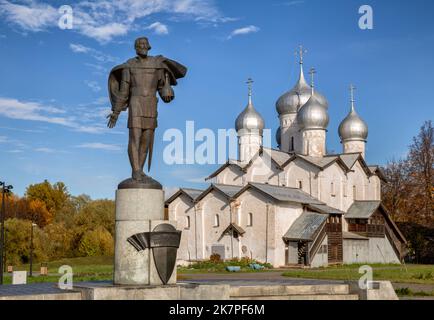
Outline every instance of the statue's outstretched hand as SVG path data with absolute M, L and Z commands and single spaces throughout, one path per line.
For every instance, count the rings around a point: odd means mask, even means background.
M 109 119 L 109 120 L 107 125 L 110 129 L 114 127 L 116 126 L 114 125 L 116 125 L 119 114 L 115 113 L 112 113 L 106 117 Z

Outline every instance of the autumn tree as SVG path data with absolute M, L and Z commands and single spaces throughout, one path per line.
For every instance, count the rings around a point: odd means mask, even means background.
M 388 181 L 382 188 L 382 198 L 385 205 L 388 208 L 409 242 L 408 244 L 413 257 L 416 262 L 434 263 L 434 237 L 434 199 L 433 195 L 434 191 L 434 135 L 432 121 L 428 121 L 423 124 L 418 135 L 414 137 L 407 156 L 405 159 L 389 162 L 383 170 Z
M 28 220 L 14 219 L 7 219 L 5 223 L 6 235 L 6 256 L 7 262 L 14 265 L 28 263 L 30 258 L 31 234 L 32 222 Z M 42 243 L 47 240 L 44 240 L 45 235 L 39 227 L 34 227 L 34 235 L 33 244 L 34 248 L 33 252 L 35 261 L 45 261 L 48 257 L 44 249 Z
M 45 203 L 46 207 L 54 217 L 63 207 L 68 200 L 70 196 L 66 187 L 63 182 L 58 182 L 51 185 L 46 179 L 44 182 L 37 184 L 30 185 L 26 190 L 25 197 L 30 200 L 39 200 Z
M 418 136 L 414 137 L 412 145 L 410 147 L 408 158 L 409 169 L 410 171 L 409 180 L 411 188 L 411 194 L 413 210 L 418 216 L 421 223 L 434 227 L 434 129 L 431 121 L 427 121 L 421 128 Z

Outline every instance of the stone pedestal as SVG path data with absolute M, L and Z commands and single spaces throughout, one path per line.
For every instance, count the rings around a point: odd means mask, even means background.
M 146 249 L 138 251 L 126 240 L 130 237 L 137 233 L 150 232 L 158 225 L 162 223 L 172 224 L 176 229 L 176 224 L 170 221 L 164 220 L 164 191 L 156 189 L 120 189 L 116 191 L 116 211 L 115 234 L 115 248 L 114 281 L 114 285 L 161 285 L 162 283 L 157 272 L 153 259 L 152 249 Z M 175 268 L 168 284 L 176 284 L 176 268 Z

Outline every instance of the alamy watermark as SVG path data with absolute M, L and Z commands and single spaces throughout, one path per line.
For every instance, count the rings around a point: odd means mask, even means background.
M 58 24 L 59 28 L 63 30 L 68 29 L 73 29 L 73 23 L 74 19 L 73 14 L 73 10 L 71 6 L 69 5 L 62 5 L 58 10 L 60 17 L 58 21 Z
M 58 273 L 62 275 L 61 276 L 58 282 L 58 285 L 59 289 L 64 290 L 72 290 L 73 288 L 73 270 L 71 266 L 67 265 L 63 265 L 58 269 Z
M 361 5 L 359 9 L 359 14 L 363 15 L 359 18 L 359 20 L 358 24 L 360 29 L 365 30 L 372 30 L 374 25 L 373 16 L 373 10 L 371 6 L 369 5 Z
M 238 141 L 239 137 L 236 129 L 218 129 L 216 132 L 208 128 L 202 128 L 196 131 L 194 121 L 186 121 L 185 131 L 184 132 L 176 128 L 172 128 L 165 131 L 163 135 L 163 141 L 168 142 L 163 151 L 163 160 L 166 165 L 201 164 L 222 164 L 226 163 L 228 159 L 237 159 L 239 145 Z M 254 148 L 255 143 L 254 140 L 261 136 L 260 143 L 265 147 L 271 147 L 271 129 L 264 129 L 261 133 L 257 133 L 256 138 L 253 130 L 253 135 L 246 137 L 247 148 Z

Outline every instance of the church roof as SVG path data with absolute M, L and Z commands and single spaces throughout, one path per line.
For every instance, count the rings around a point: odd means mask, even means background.
M 287 202 L 295 202 L 305 204 L 323 204 L 322 202 L 314 198 L 307 193 L 297 188 L 291 188 L 282 186 L 270 185 L 268 184 L 254 183 L 251 182 L 241 190 L 234 196 L 237 197 L 246 190 L 250 188 L 253 188 L 269 196 L 278 201 Z
M 204 190 L 189 188 L 181 188 L 165 201 L 166 205 L 170 203 L 182 194 L 186 195 L 188 197 L 193 201 L 202 193 L 203 193 Z
M 349 154 L 340 154 L 339 156 L 348 168 L 351 169 L 354 165 L 361 155 L 360 153 L 353 153 Z
M 373 213 L 378 209 L 381 204 L 381 201 L 354 201 L 354 202 L 348 210 L 345 216 L 345 218 L 351 218 L 351 219 L 355 218 L 366 219 L 370 218 Z
M 295 221 L 290 227 L 283 237 L 286 240 L 300 240 L 313 241 L 323 225 L 324 225 L 329 215 L 311 212 L 303 212 Z
M 237 160 L 229 159 L 226 163 L 221 166 L 215 171 L 212 173 L 206 178 L 205 177 L 205 181 L 213 178 L 216 176 L 226 168 L 230 166 L 235 166 L 242 170 L 244 169 L 242 162 Z
M 344 212 L 340 210 L 329 206 L 325 204 L 309 204 L 308 206 L 311 210 L 318 211 L 321 213 L 328 214 L 337 214 L 341 215 L 345 213 Z
M 242 188 L 242 186 L 229 185 L 221 184 L 213 184 L 214 187 L 218 189 L 224 193 L 229 197 L 232 197 L 239 192 Z
M 197 202 L 204 198 L 207 194 L 214 190 L 218 191 L 221 194 L 227 198 L 231 198 L 240 191 L 243 187 L 241 186 L 232 185 L 218 184 L 211 184 L 208 188 L 201 193 L 195 200 L 195 202 Z

